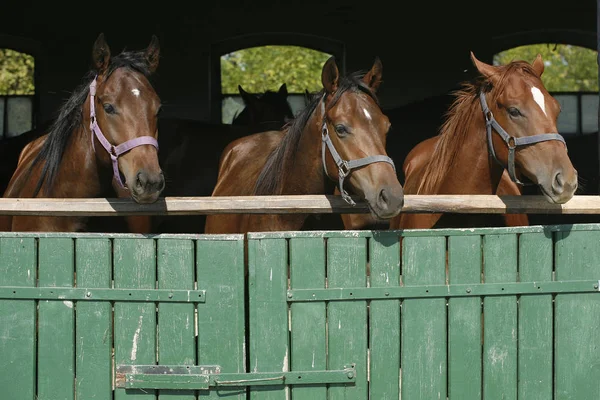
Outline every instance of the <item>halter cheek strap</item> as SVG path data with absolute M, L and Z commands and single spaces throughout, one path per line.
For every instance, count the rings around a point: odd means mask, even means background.
M 343 186 L 345 178 L 352 172 L 350 171 L 376 162 L 386 162 L 392 165 L 392 166 L 396 172 L 394 161 L 390 157 L 383 155 L 368 156 L 357 160 L 344 160 L 336 150 L 329 135 L 327 124 L 327 118 L 325 112 L 325 94 L 323 97 L 321 104 L 321 111 L 323 120 L 322 125 L 322 161 L 324 170 L 327 176 L 329 176 L 326 164 L 326 147 L 332 155 L 332 157 L 338 168 L 338 182 L 341 195 L 346 202 L 353 206 L 356 204 L 345 190 Z
M 510 136 L 499 124 L 495 119 L 487 104 L 483 90 L 480 94 L 480 101 L 486 123 L 486 128 L 488 151 L 499 165 L 507 169 L 510 177 L 512 181 L 522 186 L 534 184 L 530 183 L 523 183 L 516 177 L 515 170 L 515 151 L 518 146 L 524 146 L 546 141 L 555 140 L 561 141 L 566 145 L 564 138 L 559 133 L 546 133 L 529 136 L 519 137 Z M 497 158 L 493 144 L 492 137 L 492 129 L 499 134 L 508 147 L 508 165 L 504 166 L 502 162 Z
M 95 145 L 94 136 L 95 136 L 110 156 L 112 163 L 114 177 L 122 188 L 128 189 L 121 179 L 118 166 L 118 157 L 136 147 L 144 145 L 152 145 L 158 150 L 159 147 L 156 139 L 150 136 L 143 136 L 134 138 L 116 146 L 112 145 L 106 138 L 102 132 L 97 122 L 95 110 L 95 100 L 97 81 L 97 75 L 90 85 L 90 128 L 93 133 L 91 137 L 92 147 L 95 153 Z

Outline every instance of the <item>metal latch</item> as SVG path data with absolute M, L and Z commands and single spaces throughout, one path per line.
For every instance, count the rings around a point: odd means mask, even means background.
M 134 389 L 162 389 L 185 390 L 208 390 L 212 387 L 238 387 L 276 385 L 302 385 L 355 383 L 356 379 L 355 364 L 350 364 L 339 370 L 271 372 L 237 373 L 221 373 L 221 367 L 217 365 L 188 366 L 180 365 L 118 365 L 116 369 L 116 380 L 115 384 L 117 388 Z

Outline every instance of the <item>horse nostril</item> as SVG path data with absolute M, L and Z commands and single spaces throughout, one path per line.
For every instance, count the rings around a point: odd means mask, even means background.
M 555 175 L 552 187 L 555 193 L 558 194 L 562 193 L 564 189 L 564 179 L 561 173 L 559 172 Z
M 160 172 L 159 181 L 157 185 L 159 193 L 160 192 L 162 192 L 164 190 L 165 186 L 165 181 L 163 172 L 162 171 Z
M 143 187 L 143 179 L 141 171 L 140 173 L 139 171 L 136 177 L 136 186 L 140 188 Z
M 378 196 L 378 202 L 381 208 L 385 209 L 388 207 L 389 199 L 389 195 L 386 190 L 387 189 L 381 189 Z

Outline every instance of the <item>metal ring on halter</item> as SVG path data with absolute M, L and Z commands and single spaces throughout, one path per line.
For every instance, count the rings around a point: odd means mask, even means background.
M 514 136 L 510 136 L 506 141 L 507 146 L 509 150 L 513 150 L 516 149 L 517 145 L 516 143 L 517 141 L 515 137 Z

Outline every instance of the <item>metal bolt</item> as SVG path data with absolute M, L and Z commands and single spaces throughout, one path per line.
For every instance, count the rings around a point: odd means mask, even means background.
M 599 287 L 599 285 L 598 284 L 594 284 L 594 289 L 598 289 Z
M 389 292 L 385 292 L 385 296 L 389 296 Z
M 173 293 L 169 293 L 168 297 L 171 299 L 172 297 L 173 299 Z
M 293 296 L 291 292 L 288 292 L 287 295 L 288 298 L 292 298 Z
M 352 372 L 348 372 L 347 375 L 348 379 L 350 379 L 354 378 L 354 373 Z
M 466 291 L 467 293 L 471 293 L 471 288 L 467 288 Z
M 91 295 L 91 292 L 87 292 L 86 295 L 86 297 L 91 297 L 92 293 Z

